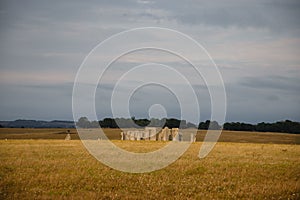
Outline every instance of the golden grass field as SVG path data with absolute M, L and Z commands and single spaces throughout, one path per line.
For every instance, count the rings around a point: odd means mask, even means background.
M 163 169 L 149 173 L 139 174 L 133 174 L 116 171 L 102 164 L 89 154 L 82 144 L 80 140 L 73 140 L 67 141 L 63 140 L 66 134 L 64 129 L 1 129 L 0 134 L 0 199 L 300 199 L 300 153 L 299 136 L 294 134 L 261 133 L 233 132 L 226 132 L 222 134 L 221 140 L 207 157 L 201 160 L 197 156 L 202 142 L 193 143 L 185 154 L 174 163 Z M 154 150 L 166 144 L 165 142 L 151 141 L 127 141 L 113 140 L 115 144 L 127 150 L 137 152 L 145 152 Z M 119 137 L 119 130 L 106 129 L 108 137 Z M 71 130 L 72 140 L 77 138 L 75 130 Z M 203 133 L 199 132 L 197 139 L 201 139 Z

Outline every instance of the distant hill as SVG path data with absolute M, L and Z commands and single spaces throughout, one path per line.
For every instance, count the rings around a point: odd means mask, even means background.
M 17 119 L 19 120 L 11 121 L 0 121 L 0 127 L 17 128 L 75 128 L 75 126 L 73 121 L 67 121 L 57 120 L 49 121 L 33 120 L 29 120 Z

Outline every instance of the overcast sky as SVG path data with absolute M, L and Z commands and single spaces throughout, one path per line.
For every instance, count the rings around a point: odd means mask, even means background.
M 254 123 L 262 121 L 270 122 L 287 119 L 300 121 L 300 1 L 285 0 L 275 1 L 268 0 L 192 1 L 157 1 L 147 0 L 127 1 L 80 1 L 28 1 L 0 0 L 0 7 L 0 116 L 0 120 L 31 119 L 51 120 L 55 119 L 72 120 L 72 88 L 77 71 L 87 54 L 98 44 L 112 35 L 133 28 L 151 26 L 175 29 L 188 35 L 201 44 L 209 53 L 218 67 L 224 80 L 227 98 L 227 108 L 226 121 L 240 121 Z M 122 58 L 112 66 L 97 93 L 97 114 L 99 118 L 111 117 L 110 102 L 111 91 L 118 78 L 132 67 L 132 63 L 141 64 L 145 62 L 160 62 L 182 70 L 191 82 L 200 103 L 201 121 L 210 118 L 210 99 L 203 80 L 199 78 L 179 59 L 157 51 L 142 51 Z M 131 116 L 149 118 L 148 109 L 154 104 L 164 105 L 168 117 L 180 117 L 179 103 L 173 93 L 161 87 L 154 86 L 142 87 L 133 94 L 130 108 Z M 178 88 L 183 87 L 182 92 L 185 93 L 184 85 L 179 84 Z M 165 77 L 172 83 L 172 77 Z M 122 86 L 133 84 L 129 81 Z

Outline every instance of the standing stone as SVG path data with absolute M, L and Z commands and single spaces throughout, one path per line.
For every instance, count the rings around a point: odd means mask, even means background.
M 129 131 L 126 131 L 125 138 L 125 140 L 130 140 L 130 138 Z
M 157 135 L 157 141 L 162 141 L 162 129 Z
M 124 132 L 121 132 L 121 140 L 125 140 L 125 136 Z
M 65 138 L 65 140 L 71 140 L 71 135 L 68 133 Z
M 176 137 L 178 134 L 178 130 L 180 129 L 176 128 L 172 128 L 171 130 L 171 134 L 174 141 L 174 137 L 176 142 Z
M 173 141 L 182 141 L 182 134 L 178 132 L 177 133 L 175 132 L 173 137 Z
M 178 141 L 182 141 L 183 140 L 183 136 L 182 133 L 179 132 L 178 135 Z
M 139 140 L 140 139 L 139 136 L 139 132 L 141 131 L 135 131 L 135 135 L 134 133 L 135 140 Z
M 141 140 L 145 140 L 145 131 L 141 131 L 140 134 L 140 136 Z
M 140 140 L 144 140 L 144 131 L 139 131 L 139 134 Z
M 145 128 L 144 133 L 144 139 L 146 140 L 150 140 L 150 134 L 149 130 Z
M 157 136 L 156 135 L 156 128 L 154 127 L 145 127 L 145 133 L 146 131 L 148 138 L 149 136 L 149 140 L 155 141 Z
M 131 140 L 131 131 L 127 131 L 127 134 L 128 140 Z
M 136 140 L 140 141 L 139 140 L 141 139 L 140 132 L 141 131 L 137 131 L 136 136 Z
M 135 135 L 134 131 L 129 131 L 130 136 L 130 140 L 135 140 L 135 138 L 134 133 Z
M 162 129 L 162 133 L 161 134 L 163 142 L 164 141 L 168 141 L 169 140 L 170 130 L 168 127 L 166 127 Z
M 192 133 L 191 134 L 191 142 L 193 142 L 191 143 L 196 142 L 196 134 Z
M 178 137 L 177 139 L 178 135 L 176 135 L 174 136 L 172 133 L 172 141 L 178 141 Z

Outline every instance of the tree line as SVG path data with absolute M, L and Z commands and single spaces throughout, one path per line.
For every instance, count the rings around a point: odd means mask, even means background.
M 180 120 L 173 118 L 166 119 L 168 118 L 158 119 L 152 118 L 151 120 L 147 119 L 136 119 L 135 117 L 129 118 L 104 118 L 103 120 L 97 121 L 89 121 L 87 117 L 81 117 L 76 124 L 78 127 L 85 128 L 95 128 L 99 127 L 99 125 L 103 128 L 136 128 L 149 126 L 153 127 L 157 127 L 182 128 L 194 128 L 198 127 L 195 124 L 188 122 L 185 120 Z
M 242 131 L 249 131 L 268 132 L 276 132 L 291 133 L 295 133 L 299 134 L 300 132 L 300 124 L 299 122 L 295 122 L 288 120 L 284 120 L 286 121 L 280 121 L 273 123 L 267 123 L 263 122 L 256 124 L 255 125 L 251 124 L 236 122 L 226 123 L 223 125 L 223 129 L 225 130 Z
M 144 127 L 148 126 L 155 127 L 184 128 L 197 128 L 203 130 L 211 129 L 215 130 L 219 130 L 221 129 L 225 130 L 238 131 L 247 131 L 270 132 L 297 133 L 300 133 L 300 123 L 291 121 L 290 120 L 280 121 L 273 123 L 268 123 L 262 122 L 257 124 L 253 124 L 237 122 L 227 122 L 221 125 L 216 121 L 207 120 L 204 122 L 200 122 L 197 126 L 194 124 L 185 120 L 180 120 L 173 118 L 168 118 L 158 119 L 152 118 L 151 120 L 147 119 L 136 119 L 135 117 L 129 118 L 105 118 L 99 121 L 89 121 L 87 117 L 81 117 L 76 124 L 78 127 L 85 128 L 95 128 L 99 127 L 99 125 L 103 128 L 137 128 Z

